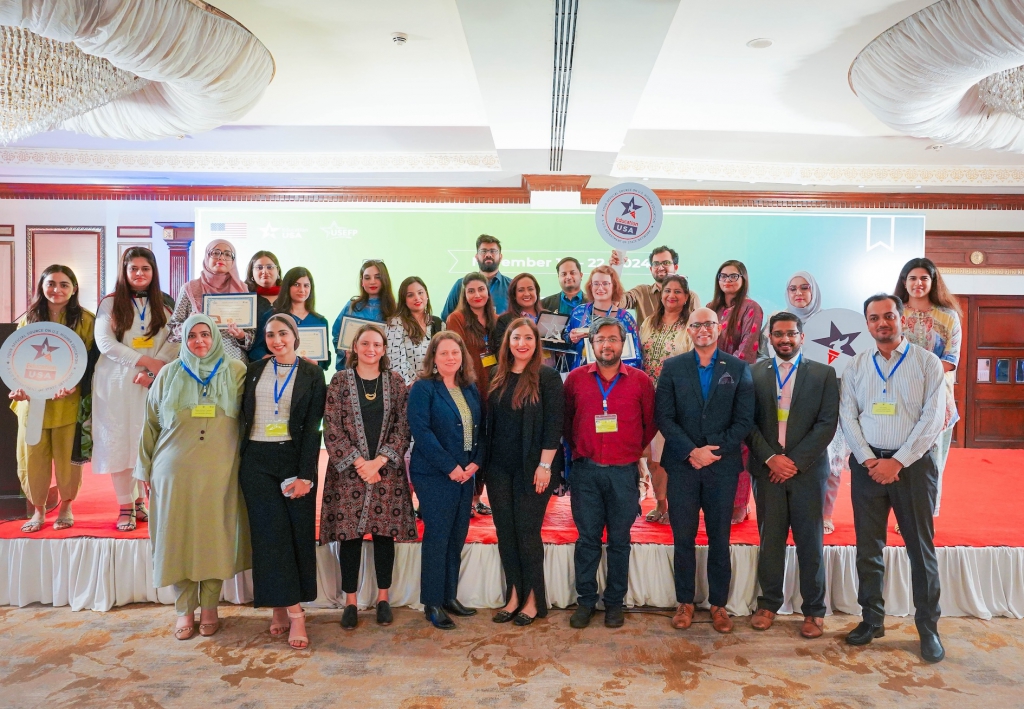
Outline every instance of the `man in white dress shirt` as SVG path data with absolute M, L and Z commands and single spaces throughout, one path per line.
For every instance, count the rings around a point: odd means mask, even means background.
M 923 660 L 939 663 L 945 655 L 937 630 L 940 589 L 934 541 L 933 511 L 937 492 L 937 470 L 931 451 L 943 427 L 945 406 L 943 366 L 935 355 L 903 339 L 903 303 L 896 296 L 881 294 L 866 299 L 864 309 L 868 329 L 877 346 L 856 355 L 843 375 L 840 414 L 842 428 L 851 449 L 852 498 L 857 545 L 858 600 L 862 608 L 862 622 L 845 638 L 850 645 L 864 645 L 884 635 L 884 610 L 882 588 L 884 569 L 883 556 L 890 508 L 895 512 L 910 561 L 915 618 L 920 637 Z

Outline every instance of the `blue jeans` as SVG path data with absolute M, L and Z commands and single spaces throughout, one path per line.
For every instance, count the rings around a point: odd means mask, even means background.
M 579 534 L 574 553 L 575 581 L 579 604 L 591 607 L 596 606 L 598 599 L 597 571 L 602 555 L 602 534 L 607 527 L 607 581 L 603 600 L 606 607 L 623 605 L 628 585 L 628 571 L 631 546 L 630 529 L 639 513 L 639 471 L 636 463 L 622 466 L 601 466 L 587 459 L 575 459 L 570 474 L 570 497 L 572 514 Z

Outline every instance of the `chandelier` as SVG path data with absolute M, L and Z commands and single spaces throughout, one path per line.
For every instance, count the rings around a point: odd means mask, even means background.
M 977 85 L 980 99 L 988 108 L 1009 113 L 1024 120 L 1024 67 L 1015 67 L 1010 69 L 993 74 L 980 81 Z
M 73 43 L 56 41 L 33 33 L 19 26 L 0 26 L 0 143 L 6 144 L 59 127 L 65 121 L 132 93 L 147 85 L 149 81 L 117 68 L 106 59 L 84 53 Z

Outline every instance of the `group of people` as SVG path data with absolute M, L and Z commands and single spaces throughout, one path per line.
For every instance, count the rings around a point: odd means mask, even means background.
M 124 251 L 115 292 L 103 299 L 95 317 L 78 304 L 78 284 L 70 267 L 55 265 L 44 270 L 22 324 L 45 321 L 65 323 L 97 352 L 98 362 L 81 383 L 47 402 L 42 441 L 25 444 L 26 392 L 11 392 L 19 419 L 18 463 L 24 492 L 36 511 L 23 531 L 42 528 L 52 465 L 61 497 L 55 528 L 73 526 L 71 506 L 82 480 L 72 452 L 90 444 L 94 473 L 110 475 L 121 509 L 116 526 L 126 532 L 147 518 L 154 551 L 154 584 L 176 588 L 177 638 L 199 634 L 214 634 L 222 581 L 251 566 L 255 606 L 274 608 L 269 630 L 299 648 L 308 646 L 301 603 L 316 598 L 315 493 L 321 439 L 328 453 L 318 542 L 336 542 L 346 600 L 341 627 L 357 627 L 356 594 L 363 540 L 372 538 L 377 588 L 376 621 L 388 625 L 396 543 L 417 540 L 416 515 L 423 517 L 421 598 L 428 621 L 445 630 L 475 611 L 457 601 L 461 553 L 472 514 L 494 514 L 507 601 L 492 620 L 527 625 L 547 614 L 541 529 L 550 496 L 568 487 L 579 537 L 574 556 L 578 606 L 569 623 L 584 628 L 595 614 L 603 533 L 607 530 L 606 626 L 622 626 L 632 525 L 640 511 L 642 480 L 650 476 L 657 503 L 647 520 L 670 524 L 675 540 L 676 628 L 688 628 L 695 612 L 695 541 L 701 513 L 708 533 L 709 600 L 714 629 L 729 633 L 730 526 L 746 518 L 752 486 L 761 540 L 756 628 L 767 629 L 781 606 L 785 545 L 790 528 L 798 547 L 805 637 L 820 637 L 825 613 L 822 551 L 838 476 L 850 451 L 863 624 L 847 638 L 854 645 L 882 635 L 881 578 L 886 516 L 894 508 L 910 555 L 925 659 L 942 659 L 937 633 L 938 583 L 932 534 L 950 428 L 957 418 L 951 390 L 960 341 L 959 311 L 930 260 L 914 259 L 902 271 L 894 295 L 872 296 L 865 304 L 866 325 L 877 345 L 851 362 L 840 388 L 833 369 L 802 357 L 803 323 L 820 308 L 821 294 L 812 275 L 798 271 L 786 285 L 787 310 L 773 314 L 762 331 L 763 309 L 749 296 L 747 268 L 733 259 L 720 266 L 707 308 L 678 271 L 678 253 L 663 245 L 649 257 L 653 282 L 625 291 L 614 263 L 592 269 L 584 284 L 579 260 L 567 256 L 556 264 L 560 292 L 543 298 L 535 275 L 503 276 L 500 240 L 483 234 L 476 242 L 478 268 L 454 283 L 440 318 L 433 315 L 426 283 L 414 275 L 402 281 L 395 297 L 385 263 L 370 259 L 360 267 L 358 294 L 345 305 L 333 326 L 335 344 L 345 317 L 363 320 L 348 351 L 338 348 L 330 386 L 323 379 L 330 362 L 312 362 L 296 355 L 304 327 L 328 325 L 316 310 L 313 275 L 303 267 L 283 271 L 274 253 L 254 254 L 242 280 L 231 243 L 210 242 L 198 277 L 184 285 L 173 303 L 162 293 L 155 258 L 146 248 Z M 202 312 L 204 294 L 256 292 L 256 328 L 218 327 Z M 536 325 L 543 312 L 564 314 L 571 371 L 563 383 Z

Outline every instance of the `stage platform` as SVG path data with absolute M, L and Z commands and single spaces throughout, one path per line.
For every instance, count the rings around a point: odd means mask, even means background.
M 147 526 L 141 523 L 133 533 L 120 533 L 115 528 L 117 505 L 109 480 L 85 469 L 83 488 L 74 506 L 76 525 L 59 533 L 52 530 L 53 511 L 43 532 L 32 535 L 20 533 L 21 522 L 0 522 L 0 605 L 25 605 L 35 602 L 99 610 L 134 602 L 173 602 L 171 590 L 152 588 Z M 1024 529 L 1016 491 L 1024 474 L 1024 450 L 953 449 L 945 475 L 942 514 L 935 522 L 942 590 L 943 615 L 1024 617 Z M 628 604 L 667 607 L 675 604 L 672 579 L 672 537 L 670 527 L 640 520 L 633 525 Z M 827 600 L 830 610 L 859 614 L 852 515 L 848 474 L 843 479 L 835 514 L 836 533 L 826 536 Z M 502 606 L 502 578 L 493 523 L 489 517 L 473 518 L 463 558 L 460 600 L 477 608 Z M 574 604 L 572 553 L 576 535 L 567 498 L 553 498 L 543 530 L 549 602 L 558 608 Z M 728 608 L 735 615 L 747 615 L 756 604 L 757 525 L 753 518 L 732 528 L 732 552 L 734 575 Z M 912 614 L 909 562 L 891 520 L 886 559 L 886 608 L 893 615 Z M 398 544 L 392 605 L 418 605 L 419 543 Z M 314 606 L 331 607 L 341 605 L 340 572 L 334 551 L 330 546 L 318 549 L 319 596 Z M 371 605 L 376 595 L 369 542 L 364 547 L 364 570 L 358 595 L 361 606 Z M 251 580 L 246 572 L 225 585 L 224 599 L 233 602 L 251 601 Z M 800 606 L 794 551 L 789 548 L 785 613 Z M 707 592 L 702 569 L 698 568 L 698 597 Z M 699 568 L 707 549 L 698 548 Z M 653 500 L 644 501 L 644 512 L 653 507 Z M 697 543 L 707 543 L 702 529 Z

